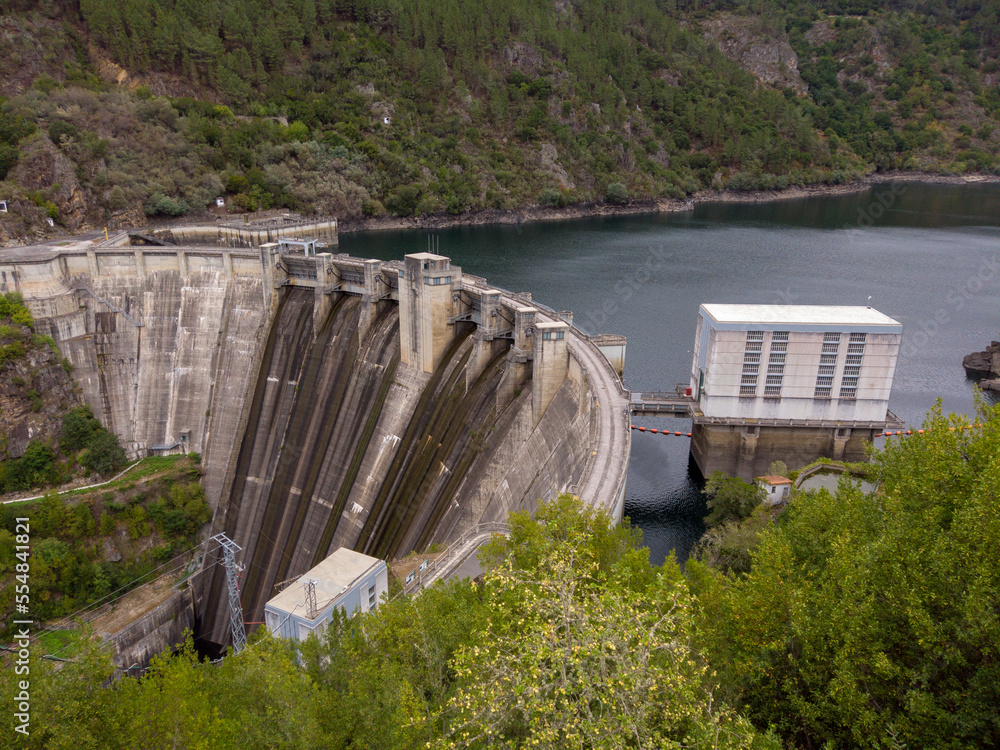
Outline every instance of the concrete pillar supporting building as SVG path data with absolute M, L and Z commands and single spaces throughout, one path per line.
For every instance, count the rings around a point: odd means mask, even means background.
M 134 259 L 137 275 L 140 281 L 145 279 L 145 262 L 142 250 L 136 250 L 134 253 Z
M 534 357 L 533 349 L 534 341 L 536 309 L 531 307 L 519 307 L 514 310 L 514 319 L 513 342 L 509 356 L 509 367 L 513 376 L 510 380 L 511 387 L 515 390 L 519 388 L 529 380 L 532 374 L 529 362 Z
M 466 389 L 470 389 L 492 359 L 499 352 L 506 342 L 495 339 L 484 333 L 481 329 L 477 329 L 473 335 L 473 345 L 469 360 L 466 367 Z
M 99 266 L 96 252 L 92 249 L 88 249 L 87 254 L 90 276 L 92 278 L 99 278 Z
M 531 352 L 533 347 L 533 338 L 535 330 L 535 323 L 536 309 L 532 307 L 520 307 L 515 309 L 514 338 L 514 348 L 522 352 L 527 353 Z
M 852 428 L 837 428 L 833 434 L 833 445 L 832 458 L 836 460 L 844 460 L 845 450 L 851 436 Z
M 704 478 L 717 470 L 748 481 L 767 472 L 769 465 L 777 459 L 785 462 L 789 470 L 798 470 L 820 457 L 855 462 L 866 460 L 866 445 L 871 441 L 875 430 L 856 426 L 851 428 L 766 426 L 708 424 L 696 422 L 692 428 L 691 454 Z M 754 437 L 747 434 L 748 429 L 756 430 Z
M 479 322 L 473 337 L 473 349 L 466 370 L 467 389 L 471 387 L 490 361 L 507 345 L 506 340 L 497 337 L 509 323 L 504 320 L 501 307 L 501 293 L 496 290 L 482 291 L 479 300 Z
M 501 307 L 501 293 L 496 290 L 484 290 L 480 295 L 480 318 L 479 329 L 487 336 L 492 338 L 498 335 L 507 324 L 504 319 Z
M 569 362 L 569 352 L 566 337 L 570 326 L 563 321 L 535 323 L 532 374 L 532 411 L 534 423 L 537 424 L 557 391 L 567 377 Z
M 268 320 L 273 320 L 276 313 L 279 299 L 278 291 L 288 277 L 287 270 L 281 265 L 278 245 L 274 243 L 266 243 L 259 246 L 262 270 L 264 302 L 268 309 Z
M 225 275 L 227 282 L 232 280 L 233 276 L 232 254 L 229 252 L 223 252 L 223 263 Z
M 452 287 L 461 288 L 461 268 L 451 265 L 449 258 L 429 253 L 417 253 L 405 256 L 404 267 L 399 276 L 399 299 L 401 358 L 402 363 L 424 372 L 431 372 L 436 368 L 454 337 L 455 325 L 450 321 L 453 306 Z
M 760 428 L 755 426 L 743 426 L 741 433 L 739 451 L 737 461 L 737 475 L 741 477 L 748 477 L 752 476 L 757 449 L 757 445 L 760 434 Z
M 364 263 L 364 292 L 362 296 L 362 304 L 359 323 L 359 335 L 363 340 L 377 316 L 379 303 L 388 291 L 388 287 L 381 275 L 381 262 L 375 259 L 366 259 Z

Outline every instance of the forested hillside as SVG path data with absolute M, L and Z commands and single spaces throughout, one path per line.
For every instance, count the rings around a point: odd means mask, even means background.
M 996 172 L 1000 145 L 999 0 L 877 3 L 867 0 L 751 2 L 676 0 L 486 0 L 285 0 L 275 3 L 258 0 L 84 0 L 68 2 L 7 2 L 0 27 L 5 53 L 0 66 L 0 193 L 15 206 L 14 215 L 0 215 L 0 240 L 22 235 L 51 217 L 67 228 L 126 224 L 202 211 L 214 197 L 225 195 L 233 212 L 278 207 L 348 217 L 416 214 L 682 197 L 707 188 L 754 189 L 849 181 L 874 170 L 906 169 L 949 173 Z

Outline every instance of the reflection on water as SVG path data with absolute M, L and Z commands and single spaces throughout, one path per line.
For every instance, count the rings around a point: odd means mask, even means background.
M 859 194 L 757 204 L 702 204 L 691 213 L 484 227 L 464 227 L 439 231 L 440 251 L 466 270 L 511 290 L 526 291 L 553 308 L 574 310 L 574 322 L 591 332 L 621 333 L 628 337 L 625 380 L 633 390 L 668 390 L 688 376 L 698 304 L 707 302 L 781 304 L 866 304 L 870 295 L 873 306 L 904 324 L 904 338 L 889 408 L 915 426 L 939 397 L 946 411 L 973 413 L 973 383 L 961 366 L 962 357 L 1000 337 L 1000 185 L 949 186 L 910 184 L 883 185 Z M 625 511 L 642 530 L 654 561 L 660 561 L 674 548 L 682 561 L 701 532 L 704 504 L 696 474 L 689 466 L 687 438 L 634 432 Z M 342 235 L 341 250 L 358 256 L 390 259 L 426 249 L 426 235 L 415 231 Z M 686 432 L 691 428 L 684 420 L 641 418 L 635 424 Z

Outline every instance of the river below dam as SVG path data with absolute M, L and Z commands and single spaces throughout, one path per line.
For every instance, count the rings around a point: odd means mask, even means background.
M 1000 337 L 1000 184 L 945 185 L 897 182 L 878 185 L 861 193 L 759 203 L 706 203 L 684 213 L 444 229 L 433 234 L 433 249 L 471 273 L 512 291 L 529 291 L 534 299 L 558 310 L 573 310 L 575 324 L 588 332 L 624 334 L 628 339 L 624 381 L 633 390 L 671 390 L 689 377 L 697 311 L 700 303 L 818 304 L 871 305 L 904 324 L 904 335 L 889 407 L 906 422 L 917 426 L 939 397 L 945 410 L 974 414 L 974 384 L 961 366 L 963 356 Z M 654 564 L 674 550 L 682 562 L 703 530 L 704 501 L 697 469 L 689 462 L 687 438 L 633 432 L 625 514 L 642 530 Z M 428 249 L 428 234 L 416 230 L 342 234 L 339 249 L 354 256 L 388 260 Z M 690 420 L 636 417 L 634 424 L 688 432 Z

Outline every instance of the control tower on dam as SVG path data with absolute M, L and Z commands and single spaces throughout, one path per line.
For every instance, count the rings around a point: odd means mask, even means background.
M 119 237 L 104 245 L 1 251 L 0 286 L 22 291 L 42 333 L 50 333 L 72 364 L 84 398 L 134 456 L 175 451 L 203 453 L 205 491 L 215 512 L 212 528 L 239 543 L 247 570 L 241 593 L 246 620 L 258 622 L 276 584 L 301 574 L 341 546 L 387 559 L 452 540 L 477 523 L 505 520 L 510 510 L 533 509 L 537 501 L 567 490 L 621 518 L 630 443 L 628 401 L 620 378 L 596 342 L 571 325 L 571 317 L 464 273 L 445 256 L 419 252 L 391 262 L 353 258 L 285 238 L 253 248 L 149 245 L 145 235 L 141 247 Z M 200 636 L 223 647 L 228 639 L 228 613 L 223 575 L 203 574 L 194 607 Z

